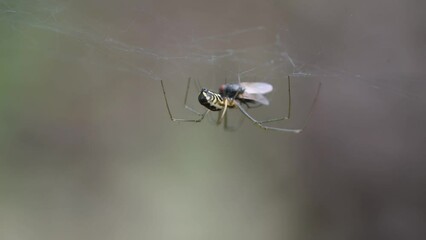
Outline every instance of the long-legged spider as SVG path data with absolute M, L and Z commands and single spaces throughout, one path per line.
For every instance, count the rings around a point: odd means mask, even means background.
M 184 102 L 185 108 L 199 116 L 199 118 L 193 119 L 181 119 L 173 117 L 169 105 L 163 81 L 161 79 L 161 84 L 166 105 L 171 121 L 184 122 L 193 122 L 197 123 L 202 121 L 207 114 L 211 111 L 218 111 L 219 113 L 217 124 L 221 124 L 222 120 L 225 119 L 225 128 L 228 128 L 227 123 L 227 118 L 226 114 L 228 109 L 237 108 L 250 120 L 259 127 L 266 130 L 270 130 L 293 133 L 300 133 L 304 128 L 308 121 L 318 97 L 321 84 L 321 82 L 319 83 L 309 114 L 301 128 L 294 129 L 288 128 L 281 128 L 263 125 L 263 124 L 291 119 L 291 108 L 292 104 L 291 99 L 291 80 L 289 75 L 288 78 L 288 110 L 285 116 L 260 121 L 251 116 L 243 106 L 250 108 L 265 105 L 269 105 L 269 100 L 263 95 L 270 92 L 274 89 L 271 84 L 262 82 L 249 82 L 229 83 L 221 85 L 218 93 L 202 88 L 198 96 L 199 103 L 208 109 L 203 113 L 200 113 L 187 105 L 187 101 L 191 78 L 188 79 Z

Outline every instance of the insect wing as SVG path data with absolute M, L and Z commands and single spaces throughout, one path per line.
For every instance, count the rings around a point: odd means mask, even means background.
M 271 84 L 262 82 L 241 82 L 240 85 L 245 89 L 245 93 L 250 94 L 265 94 L 270 92 L 273 90 L 273 86 Z
M 240 98 L 245 100 L 249 100 L 254 102 L 257 103 L 264 105 L 269 105 L 269 101 L 266 97 L 261 94 L 251 94 L 244 92 L 244 93 L 240 95 Z

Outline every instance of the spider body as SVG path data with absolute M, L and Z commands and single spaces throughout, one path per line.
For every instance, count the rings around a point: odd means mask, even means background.
M 228 105 L 225 107 L 234 108 L 235 108 L 235 103 L 234 105 L 233 101 L 228 101 L 231 99 L 230 98 L 206 89 L 201 89 L 201 91 L 198 97 L 198 99 L 201 105 L 212 111 L 219 111 L 223 109 L 224 109 L 225 105 Z

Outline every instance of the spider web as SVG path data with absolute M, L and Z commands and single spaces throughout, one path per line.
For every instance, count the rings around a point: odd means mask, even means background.
M 18 48 L 41 51 L 45 56 L 67 62 L 133 74 L 152 80 L 179 81 L 184 82 L 190 77 L 201 81 L 203 85 L 214 88 L 225 80 L 236 82 L 239 76 L 242 81 L 260 81 L 271 82 L 278 81 L 288 75 L 299 77 L 318 77 L 325 82 L 329 80 L 359 81 L 378 89 L 384 89 L 389 92 L 405 97 L 419 99 L 424 102 L 424 97 L 414 89 L 407 89 L 387 81 L 373 80 L 362 74 L 330 66 L 325 67 L 314 60 L 303 57 L 321 56 L 322 52 L 315 48 L 302 50 L 309 53 L 302 53 L 292 47 L 297 45 L 284 21 L 279 20 L 271 22 L 259 21 L 260 24 L 243 24 L 239 23 L 234 25 L 208 28 L 204 25 L 186 21 L 185 18 L 173 16 L 169 17 L 170 9 L 155 8 L 152 3 L 131 3 L 127 7 L 111 2 L 100 3 L 96 1 L 80 3 L 73 1 L 18 1 L 0 1 L 0 18 L 3 40 L 3 48 L 7 48 L 9 43 L 19 37 L 21 43 Z
M 31 3 L 24 1 L 18 1 L 11 3 L 1 2 L 1 20 L 11 33 L 20 35 L 28 40 L 26 48 L 33 48 L 40 47 L 42 39 L 38 39 L 34 32 L 27 33 L 29 29 L 41 31 L 45 34 L 56 34 L 60 37 L 73 41 L 79 48 L 78 55 L 69 53 L 57 46 L 45 52 L 55 58 L 70 61 L 86 61 L 85 63 L 102 67 L 111 68 L 120 71 L 137 73 L 154 80 L 165 79 L 180 79 L 185 80 L 191 75 L 188 69 L 199 69 L 199 72 L 220 68 L 230 78 L 235 78 L 238 72 L 235 68 L 262 71 L 278 70 L 282 67 L 294 68 L 295 64 L 282 46 L 280 33 L 276 32 L 276 42 L 269 43 L 265 46 L 258 46 L 251 44 L 241 47 L 241 40 L 253 37 L 258 37 L 266 31 L 265 26 L 257 26 L 239 29 L 217 35 L 201 36 L 181 28 L 166 18 L 155 16 L 142 9 L 136 10 L 133 16 L 129 16 L 130 22 L 124 29 L 119 26 L 112 26 L 93 19 L 85 20 L 79 17 L 75 17 L 75 13 L 68 13 L 74 15 L 72 19 L 66 18 L 69 10 L 65 4 L 56 6 L 49 2 L 42 1 Z M 89 57 L 82 55 L 88 52 L 93 54 Z M 144 26 L 140 27 L 140 22 L 144 22 Z M 160 32 L 158 36 L 149 36 Z M 91 21 L 91 25 L 84 23 Z M 256 57 L 260 53 L 264 56 Z M 224 69 L 224 65 L 231 66 Z

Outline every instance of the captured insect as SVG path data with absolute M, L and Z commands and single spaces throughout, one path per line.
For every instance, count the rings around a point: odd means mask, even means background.
M 190 86 L 191 78 L 188 79 L 184 102 L 185 108 L 199 116 L 199 118 L 193 119 L 184 119 L 174 118 L 171 112 L 166 94 L 165 88 L 162 79 L 161 84 L 166 105 L 171 121 L 184 122 L 193 122 L 197 123 L 202 121 L 207 114 L 211 111 L 215 111 L 219 112 L 217 123 L 217 125 L 221 124 L 224 119 L 224 129 L 230 129 L 227 125 L 227 110 L 237 108 L 241 111 L 243 115 L 253 122 L 254 124 L 263 129 L 277 131 L 293 133 L 300 133 L 303 129 L 309 119 L 319 94 L 321 83 L 318 84 L 318 88 L 307 119 L 302 127 L 297 129 L 272 127 L 273 126 L 265 126 L 266 123 L 276 122 L 290 119 L 292 103 L 291 100 L 291 80 L 289 75 L 287 79 L 288 95 L 288 99 L 287 114 L 284 116 L 261 121 L 257 120 L 248 113 L 247 109 L 269 105 L 269 100 L 263 95 L 272 91 L 273 87 L 271 84 L 263 82 L 250 82 L 228 83 L 221 85 L 218 92 L 214 92 L 204 88 L 201 88 L 198 98 L 199 103 L 207 109 L 204 113 L 200 113 L 194 109 L 187 105 L 188 94 Z

